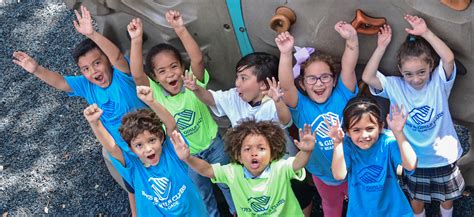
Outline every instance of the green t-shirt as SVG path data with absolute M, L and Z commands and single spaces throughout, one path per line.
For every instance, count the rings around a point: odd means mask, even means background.
M 183 90 L 175 96 L 171 96 L 160 84 L 153 81 L 154 80 L 149 79 L 151 88 L 154 94 L 154 98 L 172 114 L 176 121 L 181 134 L 187 139 L 190 149 L 191 154 L 198 153 L 208 148 L 212 141 L 216 136 L 218 131 L 218 127 L 211 115 L 206 105 L 197 98 L 193 92 L 183 87 Z M 205 88 L 209 80 L 209 75 L 206 69 L 204 75 L 204 83 L 197 80 L 197 84 Z
M 233 163 L 222 166 L 219 164 L 212 165 L 215 177 L 211 181 L 215 183 L 226 183 L 230 189 L 231 195 L 234 202 L 239 217 L 248 216 L 303 216 L 303 213 L 291 187 L 290 179 L 296 179 L 302 181 L 305 177 L 305 170 L 303 168 L 295 173 L 292 167 L 294 156 L 287 159 L 281 159 L 277 161 L 273 161 L 270 165 L 270 173 L 268 178 L 263 178 L 249 179 L 244 177 L 243 165 Z

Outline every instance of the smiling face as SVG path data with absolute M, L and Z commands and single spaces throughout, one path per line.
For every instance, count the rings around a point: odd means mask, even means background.
M 355 123 L 349 123 L 348 134 L 354 144 L 361 149 L 369 149 L 377 141 L 382 128 L 377 122 L 375 117 L 374 117 L 368 113 L 364 113 L 359 120 Z
M 242 143 L 240 153 L 239 162 L 244 165 L 245 168 L 254 176 L 259 176 L 269 164 L 271 160 L 271 149 L 268 141 L 264 136 L 255 134 L 251 134 L 246 136 Z
M 250 68 L 245 68 L 244 70 L 240 71 L 237 72 L 237 77 L 235 81 L 235 83 L 236 89 L 240 97 L 246 102 L 256 102 L 261 101 L 264 96 L 262 93 L 267 88 L 263 80 L 259 82 L 257 81 L 257 77 L 253 71 L 253 67 L 248 67 Z
M 169 51 L 162 51 L 154 56 L 152 60 L 153 64 L 153 73 L 156 81 L 160 83 L 161 86 L 173 96 L 180 92 L 183 84 L 182 76 L 184 71 L 184 67 L 178 59 Z
M 159 163 L 162 150 L 163 137 L 158 136 L 160 135 L 153 134 L 146 130 L 142 133 L 137 135 L 136 137 L 131 140 L 130 145 L 131 150 L 135 153 L 146 167 L 153 166 L 157 165 Z
M 330 95 L 331 95 L 336 83 L 336 79 L 334 79 L 334 76 L 330 69 L 329 65 L 324 62 L 320 61 L 316 61 L 307 66 L 304 70 L 304 76 L 303 81 L 300 81 L 300 85 L 303 89 L 308 95 L 311 100 L 318 103 L 322 103 L 326 102 Z M 331 75 L 331 79 L 327 80 L 322 78 L 326 77 Z M 316 79 L 316 81 L 313 85 L 311 81 L 312 79 L 314 83 L 314 79 Z
M 426 85 L 430 78 L 430 73 L 432 69 L 429 63 L 424 60 L 424 58 L 418 57 L 413 57 L 409 59 L 404 61 L 402 65 L 399 69 L 405 81 L 412 87 L 417 90 L 421 89 Z
M 103 88 L 107 88 L 112 81 L 112 69 L 110 64 L 107 58 L 98 48 L 94 48 L 78 58 L 77 64 L 81 72 L 86 79 L 92 83 Z

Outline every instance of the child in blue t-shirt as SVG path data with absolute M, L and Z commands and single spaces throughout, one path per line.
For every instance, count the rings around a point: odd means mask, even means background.
M 313 180 L 322 199 L 322 205 L 325 216 L 335 217 L 342 215 L 344 197 L 347 193 L 347 182 L 333 179 L 331 165 L 333 145 L 328 135 L 328 126 L 324 123 L 324 118 L 333 117 L 341 121 L 342 111 L 348 100 L 356 96 L 358 90 L 356 84 L 355 68 L 359 52 L 357 31 L 349 24 L 341 21 L 335 25 L 335 29 L 345 41 L 345 48 L 340 69 L 331 56 L 318 52 L 310 53 L 315 50 L 311 48 L 303 48 L 296 53 L 297 63 L 292 71 L 292 52 L 294 44 L 294 38 L 287 32 L 279 34 L 275 40 L 280 52 L 279 76 L 281 87 L 284 93 L 283 100 L 290 109 L 293 121 L 298 128 L 302 128 L 304 124 L 311 124 L 313 130 L 317 131 L 316 146 L 306 167 L 313 176 Z M 294 78 L 298 78 L 296 83 Z
M 461 156 L 463 151 L 455 130 L 450 112 L 448 99 L 456 76 L 456 67 L 453 53 L 449 47 L 429 29 L 423 18 L 406 14 L 405 19 L 412 27 L 404 29 L 409 34 L 406 40 L 401 46 L 398 53 L 398 68 L 402 76 L 386 76 L 376 70 L 391 39 L 392 34 L 390 26 L 386 25 L 380 31 L 376 48 L 363 73 L 363 79 L 370 87 L 371 93 L 389 99 L 392 104 L 404 104 L 409 114 L 404 132 L 418 157 L 418 165 L 414 173 L 406 176 L 406 188 L 411 199 L 411 204 L 416 217 L 425 215 L 424 204 L 439 200 L 441 216 L 446 217 L 452 216 L 453 210 L 453 201 L 461 197 L 465 186 L 464 180 L 456 163 Z
M 142 86 L 137 86 L 137 96 L 154 110 L 143 109 L 126 114 L 123 118 L 122 125 L 119 130 L 121 135 L 133 153 L 124 151 L 121 147 L 108 132 L 102 124 L 100 118 L 104 111 L 95 104 L 91 105 L 84 110 L 84 115 L 89 123 L 97 138 L 111 156 L 112 162 L 122 176 L 134 189 L 138 216 L 208 216 L 206 208 L 195 186 L 187 174 L 187 167 L 178 157 L 170 141 L 171 132 L 177 130 L 175 120 L 167 110 L 153 99 L 151 88 Z M 164 135 L 162 120 L 168 136 Z
M 92 24 L 92 18 L 89 11 L 83 6 L 81 6 L 81 13 L 75 11 L 77 19 L 74 24 L 77 31 L 88 38 L 77 45 L 73 52 L 74 59 L 82 75 L 78 76 L 63 76 L 40 65 L 26 53 L 19 51 L 13 53 L 14 58 L 13 62 L 51 86 L 59 90 L 67 92 L 69 96 L 79 96 L 85 99 L 89 105 L 95 104 L 104 112 L 100 118 L 108 132 L 118 141 L 122 140 L 119 134 L 118 130 L 122 116 L 127 113 L 137 109 L 146 107 L 146 105 L 137 98 L 135 88 L 135 83 L 130 73 L 130 69 L 128 61 L 120 51 L 118 47 L 101 34 L 95 31 Z M 121 178 L 111 164 L 103 148 L 103 155 L 109 172 L 121 187 L 129 192 L 129 197 L 132 214 L 135 214 L 135 209 L 133 191 Z M 122 147 L 126 151 L 129 148 L 126 145 Z M 122 141 L 117 144 L 124 144 Z
M 338 180 L 344 180 L 347 176 L 349 188 L 349 200 L 347 216 L 399 216 L 412 217 L 413 213 L 409 203 L 398 183 L 397 176 L 397 168 L 400 164 L 405 170 L 412 171 L 416 168 L 417 160 L 416 154 L 404 135 L 403 130 L 407 117 L 403 105 L 400 110 L 397 105 L 392 105 L 391 112 L 386 119 L 388 126 L 392 131 L 383 131 L 383 119 L 381 115 L 381 110 L 374 99 L 363 97 L 358 97 L 350 100 L 342 113 L 344 119 L 343 126 L 344 132 L 339 126 L 339 121 L 331 117 L 325 120 L 327 124 L 331 125 L 329 135 L 334 142 L 334 152 L 332 160 L 332 169 L 334 177 Z M 345 132 L 347 136 L 343 137 Z

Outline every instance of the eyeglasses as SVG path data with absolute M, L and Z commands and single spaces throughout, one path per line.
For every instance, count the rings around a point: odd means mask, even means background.
M 313 85 L 317 83 L 318 79 L 319 80 L 323 83 L 328 83 L 332 81 L 334 76 L 331 74 L 323 74 L 322 76 L 318 77 L 313 75 L 305 76 L 304 78 L 304 82 L 309 85 Z

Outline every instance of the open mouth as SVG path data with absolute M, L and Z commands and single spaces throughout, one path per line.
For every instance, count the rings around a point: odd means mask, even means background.
M 259 167 L 259 163 L 257 159 L 252 159 L 251 164 L 250 164 L 252 169 L 258 169 Z
M 320 96 L 323 95 L 325 91 L 323 90 L 315 90 L 313 91 L 316 95 Z
M 178 80 L 174 80 L 168 83 L 168 84 L 173 87 L 177 86 L 178 82 Z
M 98 75 L 94 76 L 94 79 L 100 83 L 103 83 L 104 81 L 104 76 L 102 75 Z
M 153 154 L 146 157 L 150 160 L 151 160 L 155 158 L 156 154 Z

